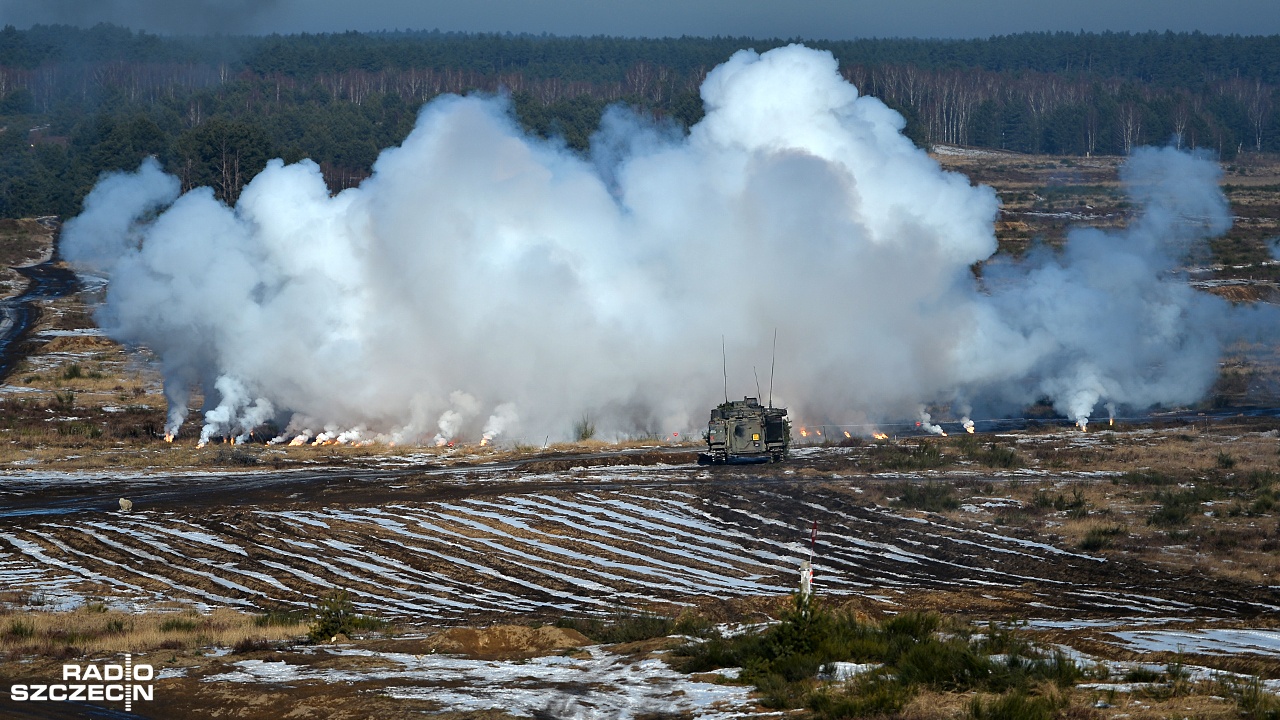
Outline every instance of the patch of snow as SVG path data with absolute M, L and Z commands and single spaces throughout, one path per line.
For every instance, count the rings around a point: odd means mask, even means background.
M 936 155 L 942 156 L 976 158 L 997 158 L 1012 159 L 1018 156 L 1014 153 L 1007 151 L 997 151 L 985 149 L 963 147 L 947 145 L 936 144 L 931 147 L 931 152 Z
M 105 336 L 101 328 L 94 327 L 88 328 L 62 329 L 46 329 L 35 333 L 36 337 L 43 338 L 66 337 L 100 337 Z
M 469 712 L 497 709 L 517 716 L 575 718 L 609 717 L 624 720 L 646 714 L 691 715 L 712 720 L 740 717 L 753 708 L 748 687 L 691 681 L 656 658 L 635 659 L 612 654 L 592 646 L 587 657 L 544 656 L 522 661 L 485 661 L 442 655 L 416 655 L 343 648 L 327 652 L 340 657 L 377 658 L 398 666 L 368 670 L 346 670 L 250 659 L 234 663 L 236 670 L 203 678 L 202 682 L 225 682 L 281 684 L 312 680 L 331 683 L 365 681 L 389 682 L 383 694 L 396 699 L 426 699 L 439 704 L 442 710 Z
M 1213 655 L 1261 654 L 1266 655 L 1280 655 L 1280 630 L 1242 629 L 1163 630 L 1112 631 L 1110 634 L 1119 638 L 1130 648 L 1140 652 L 1176 652 Z
M 880 663 L 868 663 L 834 662 L 829 665 L 823 677 L 839 681 L 848 680 L 875 670 L 884 666 Z

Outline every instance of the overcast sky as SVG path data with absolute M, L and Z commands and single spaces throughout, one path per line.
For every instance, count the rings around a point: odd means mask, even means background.
M 103 21 L 155 32 L 294 33 L 418 29 L 454 31 L 636 36 L 724 35 L 775 38 L 847 39 L 862 37 L 978 37 L 1041 30 L 1092 31 L 1200 30 L 1207 33 L 1280 34 L 1280 4 L 1275 0 L 923 0 L 545 0 L 0 0 L 0 24 L 68 23 L 88 26 Z

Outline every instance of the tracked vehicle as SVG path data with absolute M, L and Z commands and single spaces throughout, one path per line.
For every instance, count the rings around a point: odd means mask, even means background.
M 746 397 L 741 401 L 727 401 L 712 410 L 705 438 L 708 444 L 708 451 L 699 457 L 699 461 L 704 464 L 749 463 L 756 462 L 779 462 L 787 457 L 790 439 L 790 422 L 785 408 L 763 407 L 755 397 Z

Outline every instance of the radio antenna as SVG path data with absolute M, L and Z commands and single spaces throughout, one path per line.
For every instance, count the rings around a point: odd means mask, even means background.
M 760 388 L 758 377 L 755 366 L 753 366 L 753 377 L 755 378 L 755 382 L 757 389 L 757 398 L 761 395 Z
M 771 365 L 770 383 L 769 384 L 770 390 L 768 400 L 768 407 L 772 409 L 772 394 L 774 371 L 776 368 L 776 346 L 777 330 L 775 326 L 773 337 L 773 349 Z
M 724 380 L 724 391 L 725 403 L 727 404 L 729 401 L 727 393 L 727 357 L 725 349 L 725 339 L 723 334 L 722 336 L 722 368 Z

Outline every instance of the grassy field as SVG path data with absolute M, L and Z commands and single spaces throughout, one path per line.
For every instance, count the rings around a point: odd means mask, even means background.
M 306 636 L 309 627 L 306 619 L 297 614 L 288 616 L 256 615 L 228 609 L 216 609 L 203 614 L 184 608 L 175 608 L 175 612 L 125 612 L 94 601 L 73 611 L 55 612 L 16 612 L 8 602 L 0 602 L 0 652 L 12 659 L 31 656 L 53 659 L 110 657 L 125 652 L 144 655 L 173 650 L 186 654 L 212 647 L 239 648 L 292 644 Z M 32 598 L 13 598 L 16 603 L 29 604 Z
M 1272 718 L 1280 714 L 1280 701 L 1264 689 L 1256 667 L 1245 664 L 1241 673 L 1204 674 L 1178 652 L 1127 660 L 1111 655 L 1078 660 L 1060 650 L 1061 633 L 1041 633 L 1016 622 L 977 623 L 959 616 L 929 611 L 879 612 L 860 601 L 777 598 L 751 611 L 777 620 L 727 633 L 721 621 L 728 606 L 684 610 L 678 615 L 618 613 L 605 618 L 565 619 L 554 627 L 537 624 L 447 629 L 424 635 L 393 627 L 331 642 L 307 639 L 307 625 L 288 618 L 231 612 L 119 613 L 95 605 L 65 613 L 7 613 L 0 616 L 0 656 L 25 664 L 21 671 L 4 673 L 10 679 L 37 681 L 54 676 L 58 663 L 75 658 L 110 660 L 130 651 L 137 662 L 167 668 L 167 678 L 156 681 L 164 707 L 146 707 L 151 717 L 219 717 L 264 718 L 299 709 L 334 717 L 357 717 L 353 703 L 362 703 L 365 717 L 391 717 L 416 709 L 427 717 L 493 719 L 519 716 L 492 711 L 440 713 L 434 704 L 393 703 L 365 683 L 306 681 L 260 687 L 218 681 L 239 668 L 273 667 L 274 674 L 351 677 L 366 673 L 413 681 L 437 652 L 477 660 L 492 673 L 550 656 L 582 662 L 601 657 L 639 673 L 646 662 L 661 661 L 688 675 L 689 682 L 742 686 L 752 691 L 750 704 L 736 709 L 747 714 L 785 712 L 816 719 L 872 717 L 1048 720 L 1052 718 Z M 508 703 L 529 690 L 551 698 L 561 688 L 529 686 L 528 681 L 508 687 Z M 583 675 L 577 697 L 616 692 Z M 445 660 L 456 667 L 466 660 Z

